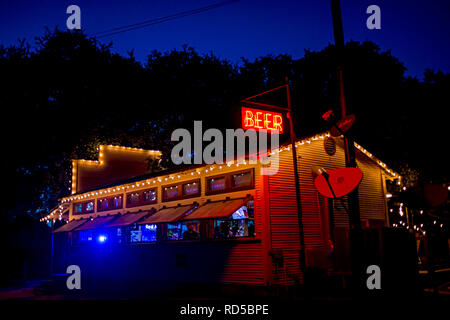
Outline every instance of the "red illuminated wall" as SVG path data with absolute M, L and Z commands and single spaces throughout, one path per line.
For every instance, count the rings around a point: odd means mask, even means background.
M 129 150 L 122 148 L 104 146 L 102 152 L 103 154 L 101 158 L 102 162 L 101 164 L 76 160 L 76 192 L 78 193 L 93 189 L 93 188 L 110 184 L 129 178 L 141 175 L 148 173 L 147 166 L 147 158 L 152 158 L 159 157 L 159 152 L 144 150 Z

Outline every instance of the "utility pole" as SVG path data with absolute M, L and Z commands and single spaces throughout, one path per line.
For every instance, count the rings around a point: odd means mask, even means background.
M 363 240 L 361 226 L 358 188 L 356 188 L 348 195 L 350 228 L 350 252 L 352 269 L 353 287 L 357 293 L 362 287 L 363 271 L 362 264 Z M 337 78 L 339 86 L 339 101 L 341 112 L 341 120 L 347 115 L 345 94 L 342 68 L 344 52 L 344 38 L 340 0 L 331 0 L 331 6 L 333 25 L 334 37 L 338 63 L 337 72 Z M 344 134 L 345 162 L 347 167 L 357 167 L 356 161 L 354 141 L 350 134 Z
M 339 87 L 339 99 L 342 119 L 346 116 L 346 103 L 342 68 L 344 44 L 344 38 L 342 21 L 340 4 L 340 0 L 331 0 L 331 5 L 333 21 L 333 25 L 335 44 L 337 55 L 338 64 L 337 71 L 337 75 Z M 356 187 L 349 195 L 349 206 L 350 222 L 352 229 L 361 229 L 359 206 L 358 190 Z M 356 167 L 356 161 L 354 141 L 351 135 L 344 135 L 345 153 L 345 157 L 346 167 Z
M 290 90 L 289 81 L 286 76 L 286 84 L 287 96 L 288 110 L 287 117 L 289 118 L 290 130 L 290 139 L 292 147 L 292 154 L 293 160 L 294 174 L 296 193 L 296 199 L 298 219 L 299 235 L 300 249 L 299 254 L 299 258 L 300 268 L 303 273 L 303 280 L 305 284 L 306 272 L 305 244 L 304 237 L 304 231 L 302 213 L 302 209 L 300 191 L 300 181 L 298 169 L 297 151 L 296 144 L 296 138 L 293 119 L 291 98 L 290 95 Z

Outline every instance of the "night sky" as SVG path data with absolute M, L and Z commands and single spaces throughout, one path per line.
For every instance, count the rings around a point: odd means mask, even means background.
M 202 53 L 211 53 L 238 63 L 241 57 L 251 59 L 268 54 L 288 53 L 295 58 L 303 57 L 304 49 L 320 50 L 333 40 L 330 6 L 329 0 L 292 1 L 242 0 L 220 8 L 183 18 L 101 39 L 105 43 L 113 40 L 113 51 L 123 54 L 134 48 L 137 59 L 143 61 L 152 49 L 164 51 L 187 44 Z M 361 41 L 369 40 L 375 42 L 384 50 L 389 50 L 407 66 L 407 75 L 421 77 L 425 68 L 450 72 L 450 45 L 449 41 L 450 19 L 450 0 L 419 1 L 415 0 L 341 0 L 345 39 Z M 221 2 L 221 0 L 211 1 L 171 0 L 85 1 L 73 0 L 69 1 L 53 0 L 28 1 L 24 0 L 8 1 L 0 0 L 0 44 L 9 45 L 17 43 L 17 39 L 25 38 L 34 45 L 34 37 L 44 34 L 44 26 L 66 28 L 66 6 L 73 4 L 80 6 L 82 29 L 89 35 L 112 28 L 164 16 Z M 371 3 L 381 7 L 381 30 L 367 30 L 366 25 L 366 9 Z

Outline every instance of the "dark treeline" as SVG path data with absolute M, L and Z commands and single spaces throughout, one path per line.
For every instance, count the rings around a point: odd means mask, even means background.
M 317 52 L 306 50 L 303 58 L 295 59 L 288 55 L 266 56 L 252 61 L 245 59 L 238 65 L 209 54 L 203 55 L 188 46 L 168 52 L 151 51 L 145 64 L 137 62 L 131 50 L 126 57 L 113 53 L 111 45 L 105 45 L 79 32 L 62 32 L 55 30 L 37 39 L 33 46 L 23 42 L 11 47 L 0 47 L 0 66 L 3 82 L 0 92 L 0 102 L 3 116 L 2 133 L 4 150 L 1 163 L 7 196 L 0 210 L 3 223 L 23 214 L 38 218 L 55 205 L 58 198 L 70 193 L 70 158 L 96 159 L 98 144 L 116 144 L 163 150 L 167 160 L 171 151 L 170 135 L 173 129 L 181 127 L 191 128 L 194 120 L 203 120 L 204 128 L 236 128 L 240 124 L 239 100 L 282 84 L 286 75 L 291 79 L 295 109 L 297 135 L 302 136 L 326 130 L 320 114 L 331 108 L 337 109 L 336 61 L 334 45 Z M 448 175 L 444 138 L 447 130 L 447 116 L 444 110 L 449 105 L 450 75 L 437 71 L 425 70 L 423 81 L 405 76 L 405 66 L 388 51 L 384 52 L 372 42 L 348 42 L 345 47 L 344 75 L 349 111 L 357 116 L 354 132 L 357 141 L 395 169 L 404 172 L 419 172 L 421 181 L 446 182 Z

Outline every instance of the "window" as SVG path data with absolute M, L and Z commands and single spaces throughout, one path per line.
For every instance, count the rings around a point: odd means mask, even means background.
M 208 180 L 208 191 L 213 192 L 221 191 L 226 189 L 226 181 L 225 177 L 220 177 L 218 178 L 212 178 Z
M 107 238 L 109 239 L 108 241 L 115 243 L 123 243 L 125 240 L 124 235 L 125 237 L 126 232 L 125 227 L 119 227 L 121 226 L 117 227 L 111 228 L 107 230 Z
M 250 171 L 246 171 L 248 172 L 244 172 L 237 174 L 233 174 L 232 177 L 232 183 L 233 187 L 239 188 L 240 187 L 247 187 L 252 185 L 252 172 Z
M 191 182 L 183 184 L 183 196 L 192 196 L 199 195 L 200 193 L 200 182 L 198 181 L 193 181 L 195 182 Z
M 142 232 L 142 237 L 141 241 L 144 242 L 153 242 L 157 241 L 157 225 L 155 224 L 147 224 L 143 225 L 140 225 Z
M 254 174 L 254 168 L 249 170 L 243 171 L 225 174 L 224 176 L 219 176 L 215 177 L 207 178 L 206 187 L 206 194 L 211 194 L 227 192 L 231 192 L 240 190 L 253 188 L 254 182 L 253 178 Z
M 178 223 L 174 224 L 171 223 L 167 224 L 167 240 L 181 240 L 182 238 L 181 223 Z
M 83 207 L 82 203 L 75 203 L 74 206 L 74 213 L 77 214 L 81 214 L 82 212 L 82 207 Z
M 81 214 L 90 213 L 94 212 L 94 202 L 92 199 L 91 201 L 87 201 L 79 203 L 75 203 L 73 209 L 74 210 L 73 213 L 76 214 Z
M 144 225 L 133 225 L 135 226 L 130 229 L 130 242 L 132 243 L 143 242 L 156 242 L 157 240 L 157 225 L 155 224 L 146 224 Z
M 199 196 L 200 196 L 201 190 L 200 179 L 190 181 L 182 184 L 165 186 L 162 187 L 162 201 L 171 201 Z
M 200 225 L 199 221 L 194 220 L 189 222 L 177 223 L 174 224 L 172 223 L 167 224 L 167 240 L 200 240 Z
M 97 202 L 98 211 L 105 211 L 124 208 L 123 207 L 122 195 L 118 195 L 120 196 L 115 196 L 107 198 L 99 199 Z
M 120 196 L 116 197 L 114 197 L 113 202 L 113 207 L 116 208 L 122 208 L 122 197 Z
M 156 190 L 154 189 L 152 190 L 147 190 L 143 192 L 143 198 L 144 202 L 156 202 Z
M 182 223 L 182 239 L 185 240 L 199 240 L 200 238 L 200 223 L 197 221 L 189 221 L 191 222 Z
M 140 197 L 139 193 L 132 193 L 127 195 L 127 200 L 129 205 L 135 205 L 139 204 L 140 200 Z
M 81 230 L 83 231 L 78 231 L 78 241 L 81 242 L 85 242 L 92 241 L 93 239 L 93 234 L 92 230 Z
M 172 186 L 168 187 L 164 187 L 163 190 L 163 199 L 167 201 L 169 200 L 173 200 L 177 198 L 178 196 L 178 186 Z
M 85 211 L 88 212 L 93 212 L 94 210 L 94 202 L 92 201 L 88 201 L 90 202 L 86 202 L 85 205 Z
M 147 189 L 149 190 L 138 191 L 126 194 L 127 203 L 127 207 L 133 207 L 140 206 L 153 203 L 156 203 L 156 189 Z
M 255 233 L 253 200 L 249 200 L 247 204 L 243 206 L 234 212 L 230 217 L 223 219 L 214 219 L 214 238 L 228 238 L 249 237 L 253 237 Z

